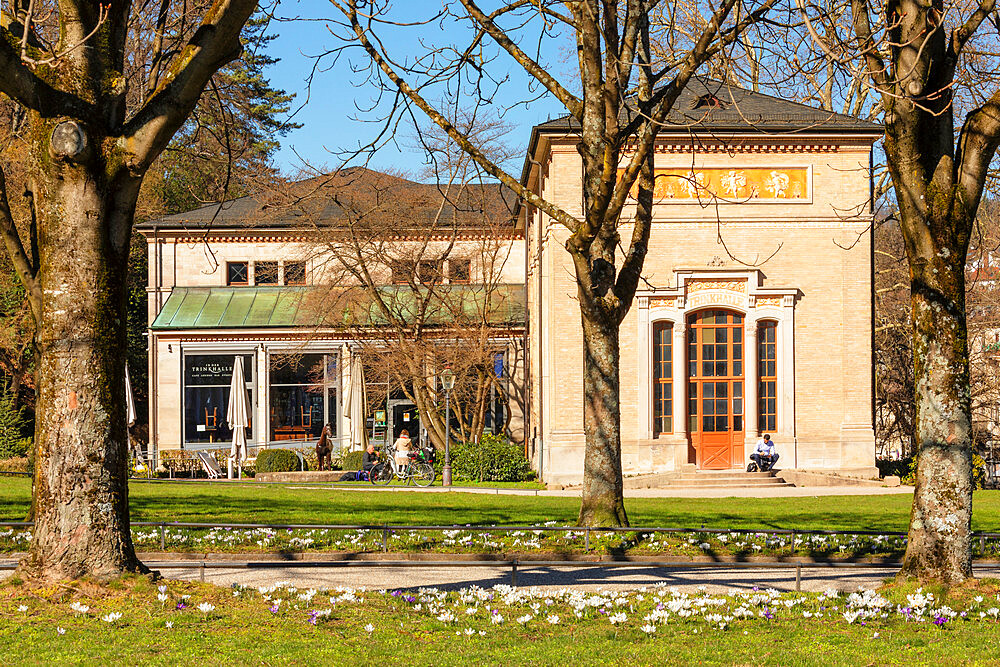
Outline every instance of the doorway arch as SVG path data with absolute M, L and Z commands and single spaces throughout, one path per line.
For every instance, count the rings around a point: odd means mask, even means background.
M 687 398 L 689 462 L 696 464 L 699 469 L 729 469 L 742 466 L 744 443 L 744 390 L 745 374 L 744 351 L 744 315 L 736 311 L 717 308 L 698 310 L 687 317 Z

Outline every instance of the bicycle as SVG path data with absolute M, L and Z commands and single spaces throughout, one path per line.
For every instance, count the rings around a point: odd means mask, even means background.
M 404 467 L 400 467 L 390 455 L 385 462 L 378 463 L 371 471 L 370 480 L 374 485 L 387 486 L 394 478 L 408 482 L 412 480 L 418 487 L 427 487 L 433 484 L 436 474 L 431 463 L 421 459 L 421 454 L 417 452 L 408 452 L 408 464 Z

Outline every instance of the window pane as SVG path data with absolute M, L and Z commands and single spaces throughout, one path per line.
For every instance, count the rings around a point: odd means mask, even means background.
M 227 285 L 233 286 L 244 285 L 248 285 L 248 274 L 249 276 L 248 262 L 227 262 Z
M 270 384 L 320 384 L 324 382 L 324 371 L 323 362 L 324 354 L 272 354 L 270 362 Z
M 271 439 L 275 441 L 319 439 L 323 424 L 323 393 L 309 386 L 272 386 L 271 391 Z
M 714 432 L 715 418 L 712 416 L 704 416 L 702 420 L 703 424 L 703 432 Z
M 226 420 L 235 355 L 231 354 L 215 355 L 184 355 L 184 441 L 188 443 L 224 443 L 232 440 L 232 432 Z M 243 359 L 244 373 L 247 389 L 247 398 L 251 422 L 246 431 L 248 440 L 253 440 L 252 422 L 253 414 L 253 355 L 241 355 Z
M 285 262 L 284 275 L 286 285 L 302 285 L 306 284 L 306 266 L 305 262 Z
M 736 431 L 742 431 L 744 427 L 743 426 L 743 417 L 738 415 L 733 417 L 734 429 Z
M 257 261 L 254 266 L 255 282 L 256 285 L 278 285 L 278 261 Z
M 440 262 L 433 260 L 423 260 L 418 262 L 417 267 L 418 280 L 422 283 L 434 283 L 440 281 L 441 275 L 441 266 Z
M 452 283 L 467 283 L 470 281 L 471 269 L 471 264 L 470 260 L 461 260 L 451 259 L 449 262 L 449 278 Z

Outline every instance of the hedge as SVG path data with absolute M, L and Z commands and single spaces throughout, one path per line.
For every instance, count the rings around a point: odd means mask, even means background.
M 354 471 L 361 470 L 362 466 L 363 451 L 353 451 L 345 454 L 342 458 L 341 465 L 341 469 L 345 471 Z
M 484 433 L 478 443 L 463 443 L 451 447 L 452 477 L 456 481 L 497 482 L 510 482 L 529 481 L 535 479 L 535 474 L 524 454 L 523 446 L 509 441 L 503 436 Z M 443 466 L 444 458 L 443 452 L 438 452 L 435 464 L 436 471 L 440 474 Z
M 264 449 L 258 452 L 254 468 L 256 473 L 277 472 L 291 472 L 300 470 L 300 462 L 298 457 L 293 451 L 285 449 Z

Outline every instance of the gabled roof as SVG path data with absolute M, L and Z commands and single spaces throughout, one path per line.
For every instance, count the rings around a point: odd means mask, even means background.
M 175 287 L 150 327 L 154 330 L 226 329 L 311 327 L 336 328 L 378 327 L 386 324 L 385 318 L 372 300 L 364 295 L 323 307 L 327 295 L 323 288 L 304 286 L 281 286 L 275 287 Z M 491 287 L 487 304 L 482 285 L 437 285 L 434 289 L 442 297 L 437 306 L 430 308 L 423 318 L 423 324 L 446 326 L 459 321 L 465 324 L 482 320 L 483 311 L 488 308 L 488 321 L 492 326 L 523 326 L 525 321 L 524 284 L 505 284 Z M 417 300 L 409 287 L 388 285 L 380 288 L 383 298 L 393 311 L 408 319 L 417 306 Z
M 362 167 L 356 167 L 283 185 L 275 192 L 246 196 L 147 221 L 136 225 L 139 231 L 149 233 L 155 229 L 199 232 L 230 229 L 299 230 L 345 224 L 348 218 L 344 207 L 360 201 L 363 208 L 378 198 L 385 217 L 392 218 L 391 228 L 397 232 L 458 229 L 512 228 L 515 197 L 510 190 L 497 183 L 457 185 L 419 183 L 396 175 L 387 174 Z

